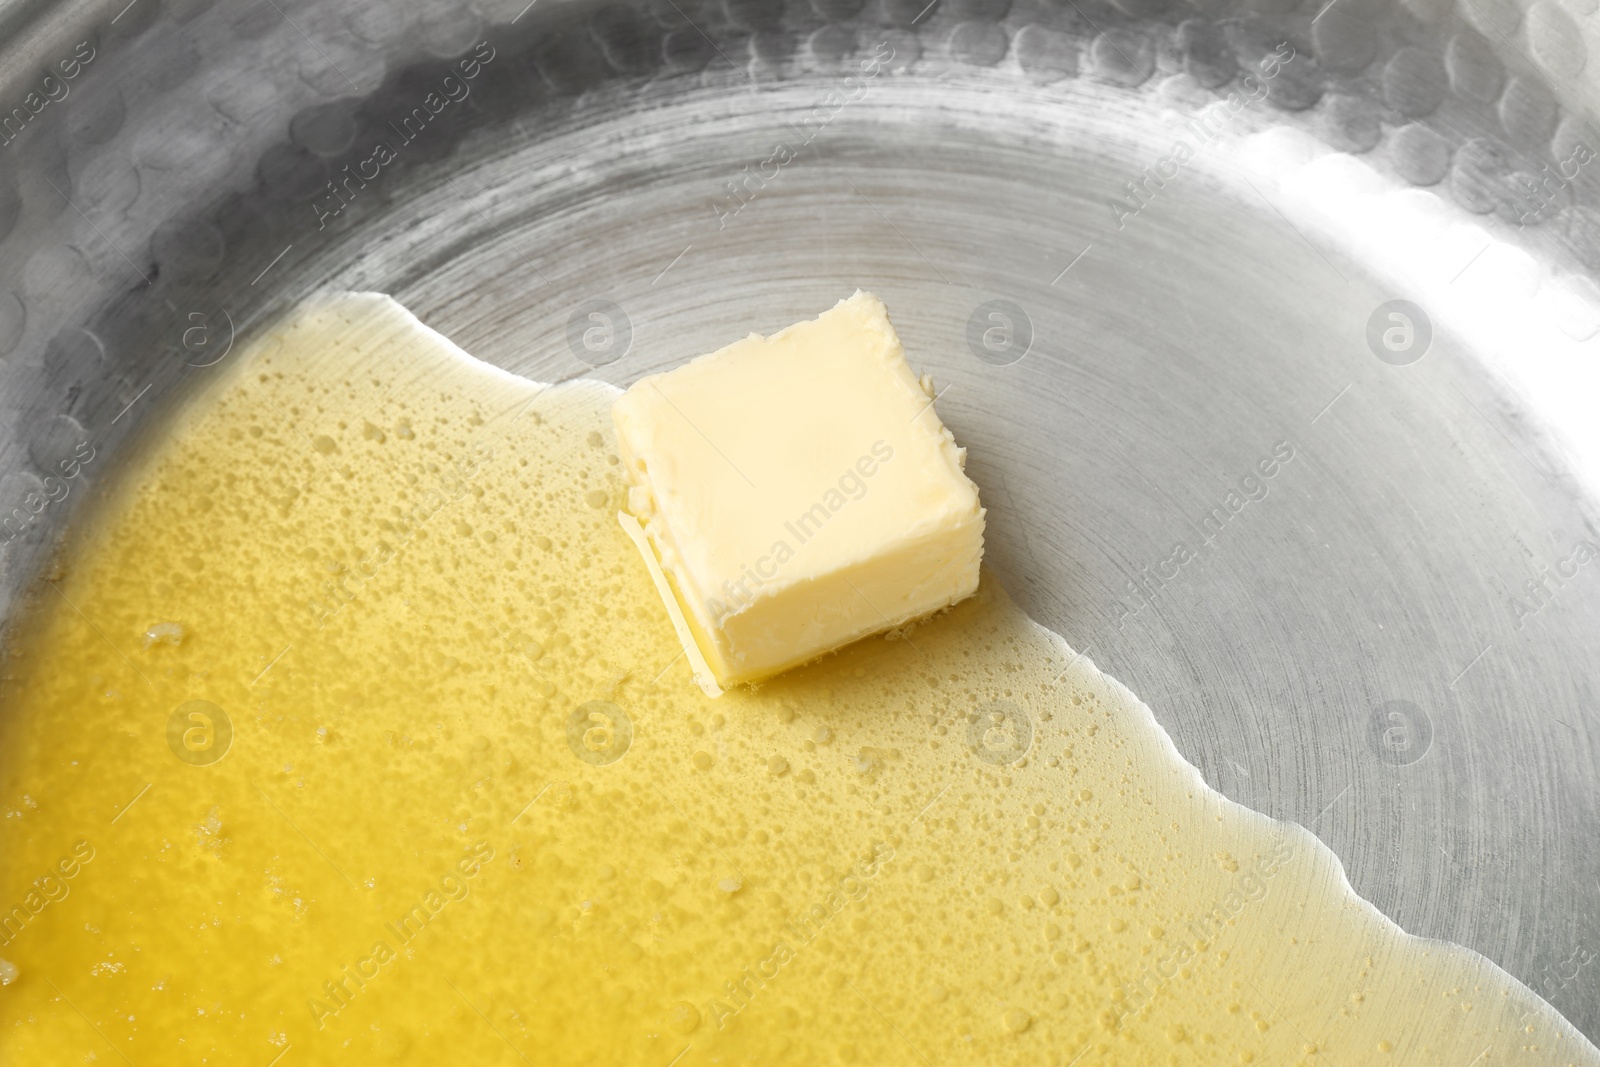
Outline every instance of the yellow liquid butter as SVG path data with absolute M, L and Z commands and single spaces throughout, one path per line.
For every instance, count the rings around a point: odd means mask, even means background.
M 1595 1048 L 1531 993 L 1472 952 L 1405 936 L 1349 891 L 1335 858 L 1307 832 L 1242 809 L 1207 788 L 1137 699 L 1011 605 L 990 574 L 977 598 L 894 639 L 872 639 L 759 687 L 709 701 L 694 684 L 645 569 L 614 518 L 623 493 L 603 385 L 541 388 L 424 343 L 415 322 L 387 300 L 342 298 L 300 313 L 250 349 L 123 479 L 42 590 L 7 669 L 0 720 L 0 955 L 17 969 L 0 994 L 0 1064 L 275 1064 L 802 1065 L 1413 1064 L 1600 1064 Z

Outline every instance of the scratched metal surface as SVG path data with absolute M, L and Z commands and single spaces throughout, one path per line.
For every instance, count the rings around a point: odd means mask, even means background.
M 1538 419 L 1484 369 L 1471 332 L 1442 317 L 1423 360 L 1395 367 L 1366 342 L 1367 321 L 1393 293 L 1376 265 L 1312 239 L 1245 182 L 1226 151 L 1186 169 L 1121 228 L 1106 203 L 1172 145 L 1174 120 L 1243 85 L 1241 71 L 1287 40 L 1296 51 L 1240 130 L 1304 130 L 1398 182 L 1436 192 L 1438 212 L 1481 221 L 1569 284 L 1600 266 L 1594 175 L 1575 180 L 1529 224 L 1519 178 L 1560 163 L 1590 133 L 1583 101 L 1597 100 L 1587 59 L 1592 3 L 1322 4 L 1055 0 L 665 0 L 627 4 L 149 0 L 47 4 L 0 3 L 0 104 L 56 93 L 0 147 L 0 511 L 48 502 L 3 547 L 5 604 L 17 608 L 62 527 L 241 334 L 315 287 L 331 285 L 389 290 L 472 353 L 538 379 L 595 375 L 620 384 L 741 335 L 807 317 L 859 284 L 885 297 L 916 363 L 948 388 L 939 401 L 990 507 L 988 560 L 1027 609 L 1144 697 L 1187 758 L 1232 799 L 1312 828 L 1342 858 L 1355 889 L 1409 931 L 1471 946 L 1541 993 L 1592 1039 L 1600 1039 L 1599 577 L 1572 549 L 1598 540 L 1592 503 Z M 482 41 L 494 49 L 465 98 L 374 173 L 369 146 Z M 84 439 L 103 456 L 67 483 L 42 480 Z M 372 176 L 335 201 L 325 185 L 349 164 Z M 1523 583 L 1577 568 L 1534 601 Z M 60 63 L 88 53 L 62 95 Z

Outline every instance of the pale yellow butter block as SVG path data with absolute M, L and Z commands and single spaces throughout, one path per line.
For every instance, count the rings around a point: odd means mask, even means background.
M 632 482 L 626 510 L 639 520 L 700 654 L 721 686 L 760 680 L 869 635 L 891 629 L 951 605 L 977 591 L 985 519 L 977 488 L 963 472 L 965 454 L 939 419 L 930 397 L 913 373 L 881 300 L 860 290 L 817 318 L 764 337 L 754 334 L 672 371 L 639 380 L 612 407 L 621 454 Z

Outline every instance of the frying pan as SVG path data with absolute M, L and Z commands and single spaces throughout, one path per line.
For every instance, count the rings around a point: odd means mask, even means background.
M 1027 610 L 1137 692 L 1208 783 L 1244 805 L 1309 827 L 1339 855 L 1356 890 L 1410 932 L 1472 947 L 1541 994 L 1592 1040 L 1600 1041 L 1600 709 L 1596 703 L 1600 594 L 1594 498 L 1600 212 L 1594 0 L 632 0 L 132 0 L 0 2 L 0 326 L 0 607 L 14 617 L 64 529 L 259 327 L 319 286 L 387 291 L 475 355 L 540 381 L 587 376 L 623 384 L 743 335 L 809 317 L 860 285 L 885 298 L 917 367 L 930 373 L 989 510 L 988 563 Z M 1264 479 L 1259 461 L 1287 445 L 1295 458 Z

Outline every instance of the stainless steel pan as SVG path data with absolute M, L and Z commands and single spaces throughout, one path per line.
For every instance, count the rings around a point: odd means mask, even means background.
M 9 1 L 0 14 L 0 508 L 5 602 L 14 612 L 67 522 L 252 329 L 317 285 L 385 289 L 477 355 L 541 380 L 592 374 L 621 384 L 739 335 L 811 315 L 859 284 L 885 297 L 917 364 L 932 372 L 990 511 L 989 559 L 1028 609 L 1144 697 L 1189 760 L 1234 800 L 1310 827 L 1339 854 L 1356 889 L 1409 931 L 1473 947 L 1542 994 L 1592 1039 L 1600 1041 L 1599 566 L 1592 483 L 1600 220 L 1596 130 L 1594 0 L 1315 0 L 737 0 L 300 2 L 296 0 Z

